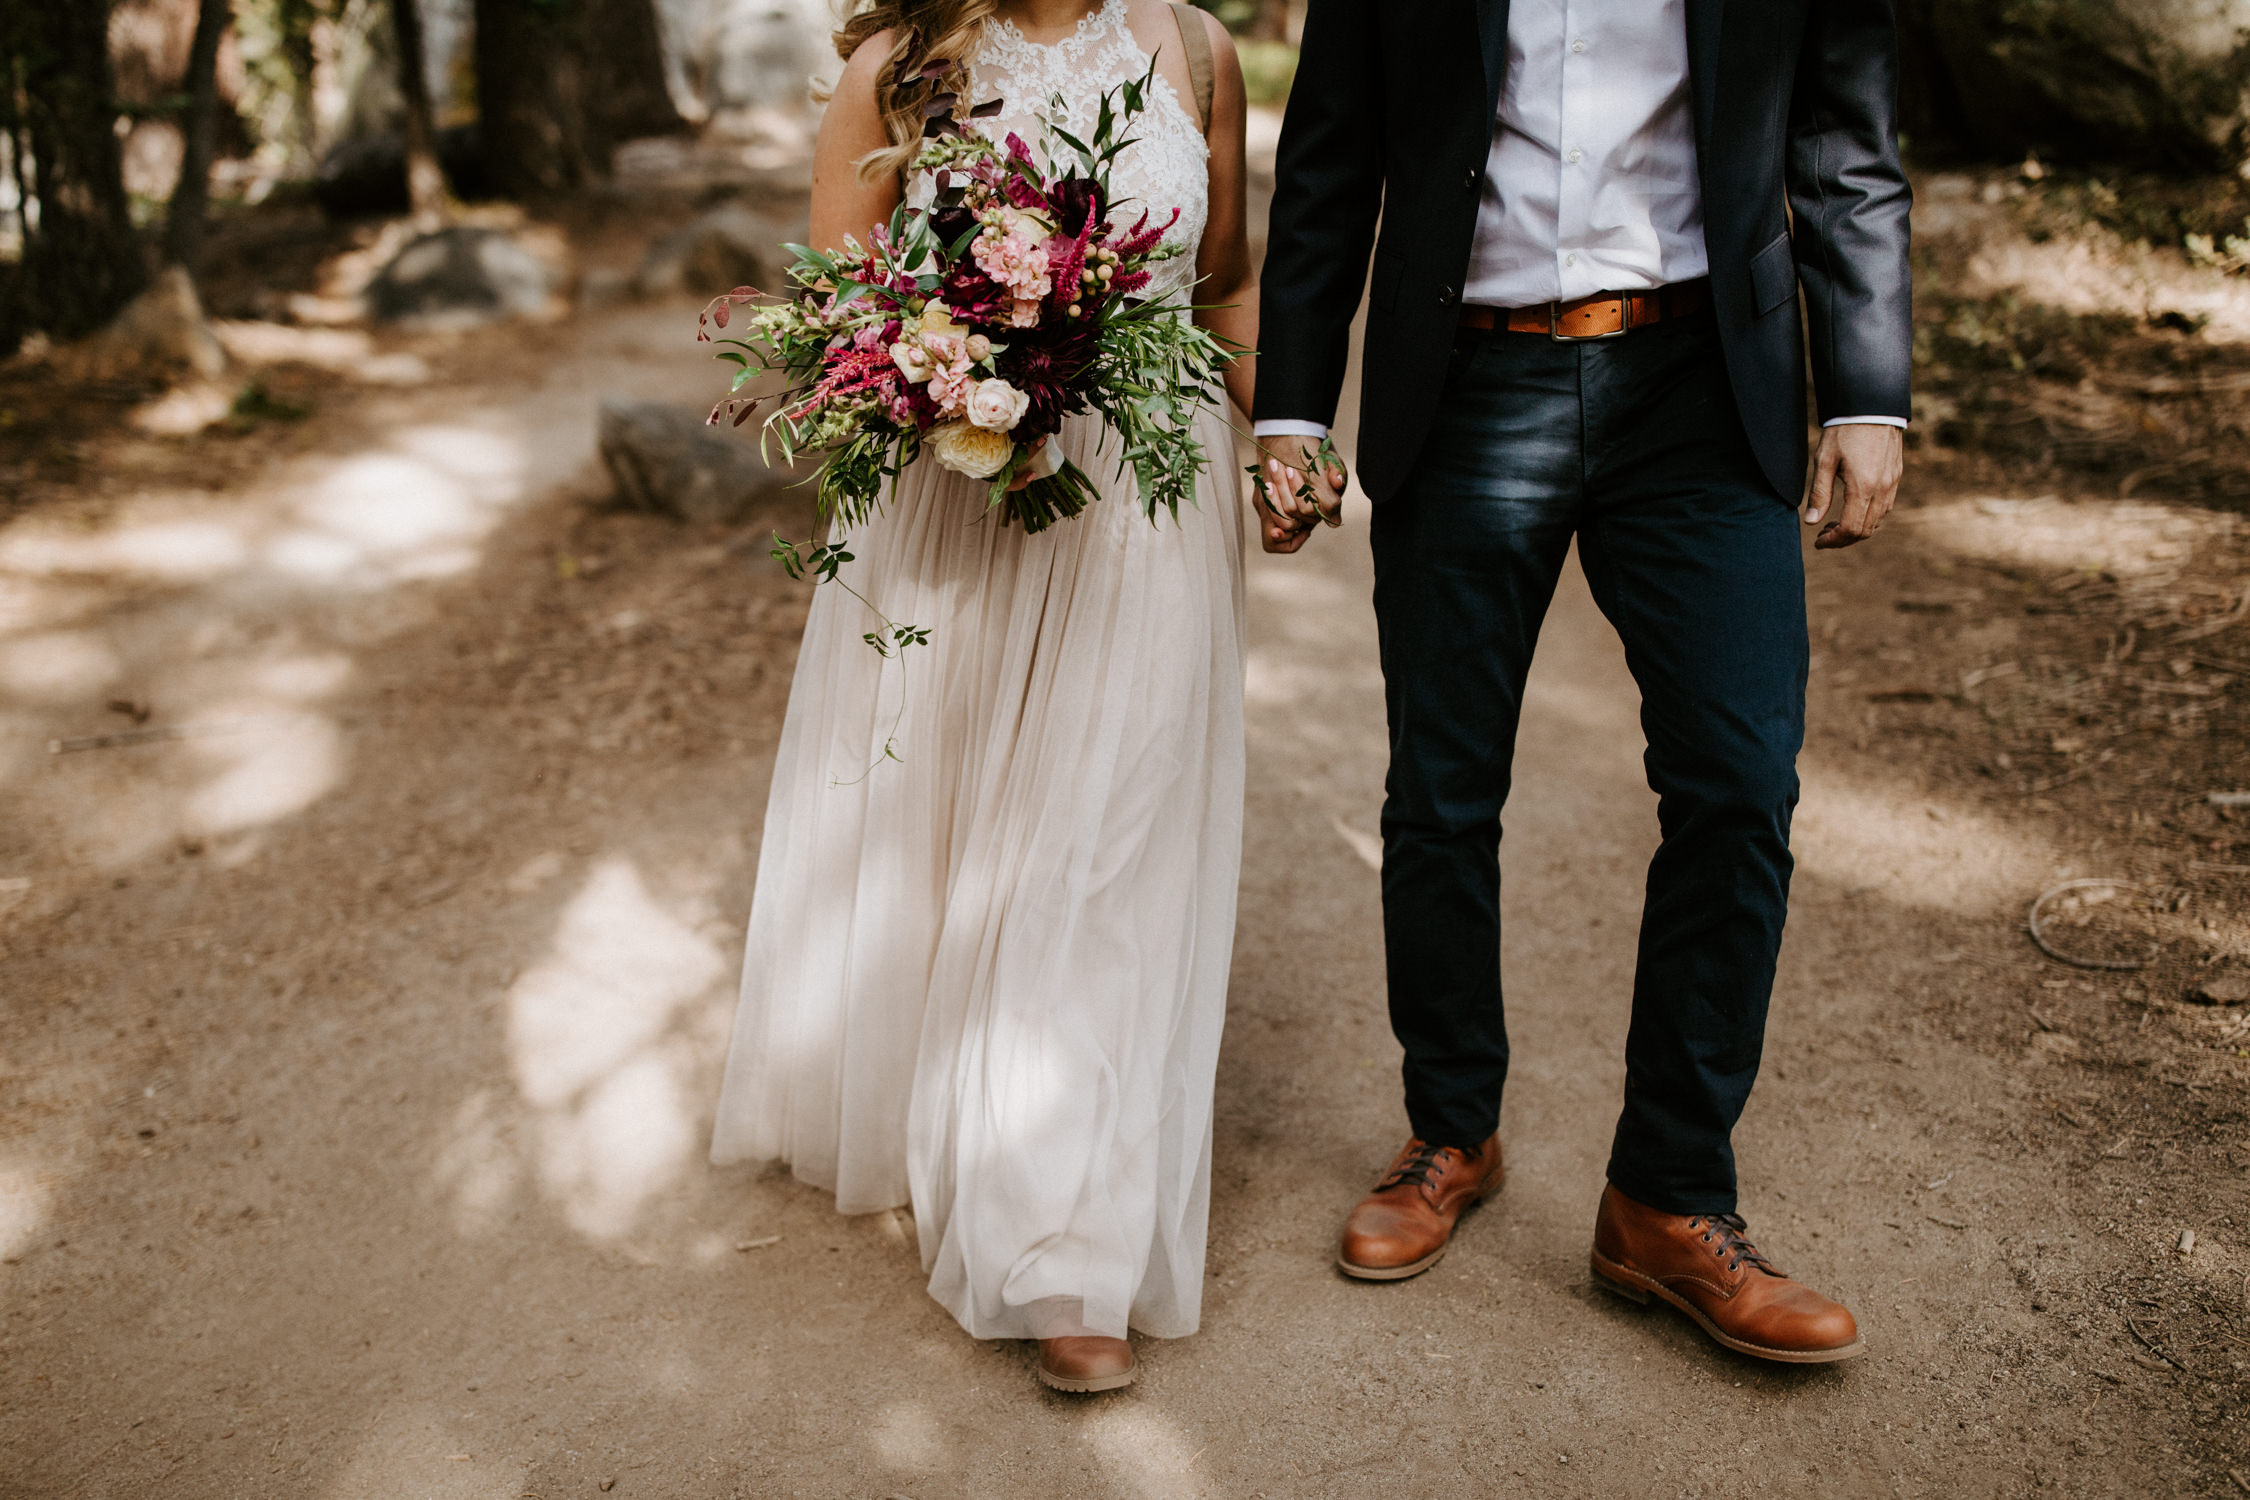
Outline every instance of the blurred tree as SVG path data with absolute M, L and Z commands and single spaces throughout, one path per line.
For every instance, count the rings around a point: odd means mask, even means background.
M 1286 42 L 1288 38 L 1293 0 L 1258 0 L 1255 16 L 1245 33 L 1253 39 L 1271 42 Z
M 610 150 L 623 140 L 685 129 L 666 85 L 664 55 L 653 0 L 476 0 L 474 45 L 480 128 L 495 190 L 516 197 L 576 189 L 607 174 Z
M 19 182 L 20 257 L 0 290 L 0 353 L 13 351 L 29 331 L 43 330 L 58 338 L 74 338 L 102 326 L 147 283 L 148 263 L 131 221 L 123 184 L 108 45 L 108 0 L 26 4 L 11 0 L 0 6 L 0 127 L 10 139 L 10 160 Z
M 220 43 L 230 21 L 230 0 L 201 0 L 186 75 L 187 109 L 181 122 L 184 145 L 179 176 L 168 209 L 164 243 L 165 259 L 192 269 L 202 236 L 208 203 L 210 170 L 216 143 L 218 100 L 217 66 Z
M 437 152 L 428 81 L 422 25 L 417 0 L 391 0 L 401 89 L 404 100 L 404 141 L 409 211 L 427 227 L 443 215 L 446 187 Z
M 1903 40 L 1902 121 L 1910 135 L 1987 155 L 2013 158 L 2031 150 L 2078 161 L 2138 162 L 2183 171 L 2231 170 L 2243 163 L 2250 145 L 2250 0 L 1904 0 L 1899 9 Z

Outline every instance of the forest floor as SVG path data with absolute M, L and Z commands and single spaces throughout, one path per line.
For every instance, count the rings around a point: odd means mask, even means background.
M 1574 574 L 1555 605 L 1534 674 L 1507 841 L 1511 1182 L 1428 1276 L 1375 1287 L 1333 1273 L 1335 1227 L 1401 1136 L 1372 863 L 1384 743 L 1362 510 L 1293 560 L 1252 556 L 1251 758 L 1244 897 L 1221 1078 L 1204 1332 L 1142 1347 L 1145 1378 L 1121 1395 L 1076 1401 L 1037 1388 L 1027 1346 L 971 1342 L 924 1295 L 907 1215 L 846 1219 L 785 1175 L 703 1166 L 770 766 L 807 596 L 763 557 L 768 527 L 806 528 L 803 507 L 707 530 L 607 509 L 592 446 L 599 397 L 708 398 L 689 305 L 627 303 L 464 337 L 265 327 L 255 398 L 197 436 L 146 436 L 129 420 L 150 393 L 0 375 L 0 1495 L 32 1497 L 1120 1497 L 1555 1494 L 2250 1494 L 2249 1010 L 2250 944 L 2250 811 L 2210 797 L 2250 789 L 2250 537 L 2240 513 L 2250 282 L 2142 249 L 2000 176 L 1923 182 L 1924 401 L 1904 509 L 1874 544 L 1809 560 L 1815 659 L 1794 907 L 1762 1081 L 1738 1137 L 1750 1228 L 1783 1266 L 1855 1306 L 1871 1352 L 1850 1365 L 1790 1370 L 1727 1356 L 1679 1321 L 1592 1289 L 1584 1255 L 1618 1090 L 1639 883 L 1656 831 L 1623 656 Z M 585 267 L 627 268 L 662 212 L 563 223 Z M 2050 906 L 2053 947 L 2140 968 L 2079 968 L 2041 955 L 2025 932 L 2034 899 L 2077 878 Z

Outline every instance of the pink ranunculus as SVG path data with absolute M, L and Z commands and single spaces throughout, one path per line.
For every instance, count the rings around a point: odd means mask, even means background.
M 928 384 L 928 394 L 942 415 L 955 416 L 965 411 L 976 380 L 967 370 L 948 367 L 933 373 Z

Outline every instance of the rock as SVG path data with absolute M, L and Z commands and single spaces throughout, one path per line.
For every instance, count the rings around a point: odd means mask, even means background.
M 700 296 L 716 295 L 740 284 L 772 291 L 778 284 L 787 253 L 781 246 L 792 237 L 789 229 L 742 203 L 724 203 L 704 212 L 687 226 L 659 241 L 645 256 L 635 279 L 636 291 L 645 298 L 687 293 Z
M 127 304 L 110 324 L 84 339 L 54 351 L 54 364 L 70 377 L 89 380 L 112 380 L 158 374 L 168 382 L 184 375 L 208 381 L 225 370 L 226 354 L 204 319 L 194 284 L 184 269 L 174 265 L 160 272 L 148 288 Z
M 2190 170 L 2232 170 L 2250 147 L 2250 48 L 2241 44 L 2250 23 L 2250 0 L 1907 0 L 1901 7 L 1906 128 L 1966 136 L 1965 144 L 1989 152 L 2015 154 L 2033 150 L 2091 161 L 2130 159 Z
M 2215 1006 L 2235 1006 L 2250 1003 L 2250 974 L 2239 972 L 2228 972 L 2200 981 L 2188 990 L 2185 998 L 2192 1003 Z
M 737 523 L 760 503 L 798 477 L 791 470 L 766 466 L 754 436 L 706 425 L 706 412 L 666 404 L 612 400 L 602 403 L 598 445 L 604 463 L 615 481 L 618 501 L 626 507 L 699 523 Z
M 488 229 L 454 227 L 419 236 L 407 244 L 371 279 L 365 294 L 370 316 L 379 322 L 404 323 L 427 328 L 467 328 L 511 317 L 539 315 L 548 309 L 555 277 L 547 263 L 504 233 Z
M 834 18 L 822 0 L 658 0 L 675 94 L 692 94 L 705 112 L 745 106 L 801 107 L 805 101 L 807 76 L 832 56 Z

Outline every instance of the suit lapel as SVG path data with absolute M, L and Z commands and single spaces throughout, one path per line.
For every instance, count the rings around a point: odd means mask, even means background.
M 1486 104 L 1483 118 L 1488 122 L 1495 119 L 1506 70 L 1509 0 L 1475 0 L 1485 82 Z
M 1722 54 L 1723 23 L 1726 0 L 1686 0 L 1686 21 L 1689 67 L 1698 143 L 1706 149 L 1713 145 Z

